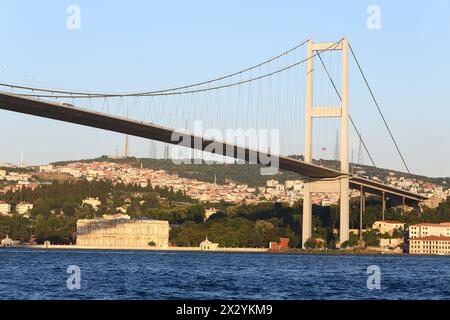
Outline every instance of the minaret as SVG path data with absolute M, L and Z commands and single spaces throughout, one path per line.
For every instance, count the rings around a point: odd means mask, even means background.
M 334 159 L 335 161 L 339 161 L 340 160 L 340 156 L 339 139 L 339 129 L 336 129 L 336 138 L 334 154 Z
M 359 165 L 363 165 L 363 156 L 362 139 L 362 135 L 360 132 L 360 138 L 358 150 L 358 155 L 357 164 Z
M 125 146 L 124 157 L 127 158 L 129 157 L 129 138 L 128 134 L 126 135 L 125 136 Z

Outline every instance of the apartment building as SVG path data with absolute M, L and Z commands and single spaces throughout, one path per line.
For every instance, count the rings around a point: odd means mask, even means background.
M 435 255 L 450 255 L 450 237 L 444 236 L 425 236 L 427 237 L 414 238 L 410 240 L 409 250 L 410 254 Z
M 11 205 L 3 201 L 0 201 L 0 214 L 3 215 L 9 215 L 11 212 Z
M 417 238 L 421 238 L 431 236 L 435 236 L 439 237 L 443 236 L 446 237 L 450 237 L 450 222 L 447 222 L 438 224 L 428 223 L 422 223 L 409 226 L 409 239 Z

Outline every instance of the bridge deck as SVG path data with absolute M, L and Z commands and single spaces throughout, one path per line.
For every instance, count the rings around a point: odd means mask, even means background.
M 336 170 L 331 169 L 282 156 L 268 155 L 267 153 L 229 144 L 216 142 L 186 133 L 176 131 L 172 129 L 145 122 L 131 120 L 126 118 L 86 110 L 69 105 L 21 97 L 17 95 L 8 93 L 0 93 L 0 109 L 52 119 L 131 135 L 178 145 L 183 138 L 183 145 L 195 149 L 204 150 L 213 143 L 217 146 L 212 153 L 229 156 L 252 163 L 266 164 L 267 157 L 276 158 L 279 162 L 279 169 L 294 172 L 304 177 L 312 179 L 335 179 L 341 176 L 349 175 Z M 427 199 L 424 196 L 370 180 L 354 176 L 350 176 L 350 186 L 358 190 L 362 185 L 366 192 L 380 195 L 384 192 L 387 197 L 396 198 L 404 198 L 411 202 L 417 202 Z M 174 141 L 173 136 L 177 136 L 179 140 Z

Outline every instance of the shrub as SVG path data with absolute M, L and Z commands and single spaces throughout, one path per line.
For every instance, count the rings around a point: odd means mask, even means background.
M 309 249 L 313 249 L 316 248 L 317 244 L 314 238 L 309 238 L 305 243 L 305 248 Z

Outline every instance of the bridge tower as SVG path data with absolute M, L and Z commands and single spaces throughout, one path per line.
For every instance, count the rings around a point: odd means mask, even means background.
M 348 127 L 349 121 L 348 98 L 348 39 L 344 38 L 341 42 L 335 44 L 331 43 L 315 43 L 310 39 L 307 46 L 306 84 L 305 125 L 305 151 L 304 149 L 305 162 L 312 164 L 313 122 L 313 118 L 340 118 L 341 122 L 340 157 L 342 173 L 349 173 L 348 144 Z M 314 64 L 314 58 L 316 55 L 329 50 L 340 50 L 342 53 L 342 65 L 341 104 L 338 106 L 314 106 L 314 93 L 313 86 Z M 312 208 L 311 193 L 318 192 L 340 193 L 340 245 L 349 239 L 349 175 L 344 175 L 334 180 L 318 179 L 309 179 L 305 181 L 304 189 L 303 210 L 302 247 L 305 248 L 305 243 L 312 235 Z

